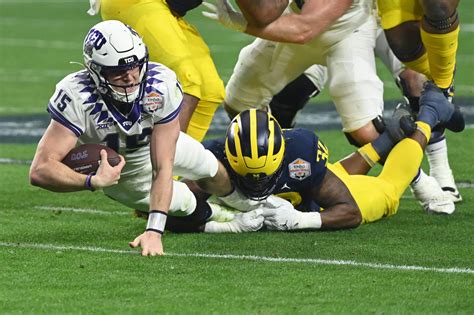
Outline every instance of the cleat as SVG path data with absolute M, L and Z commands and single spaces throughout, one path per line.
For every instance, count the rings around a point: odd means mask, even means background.
M 419 202 L 422 206 L 425 211 L 429 213 L 442 214 L 452 214 L 455 210 L 455 206 L 450 194 L 443 191 L 438 183 L 435 178 L 422 173 L 418 181 L 410 185 L 411 190 L 415 197 Z
M 464 118 L 459 107 L 454 105 L 448 100 L 443 92 L 431 81 L 427 81 L 424 86 L 424 90 L 420 99 L 420 113 L 419 118 L 425 112 L 435 113 L 438 120 L 438 127 L 444 127 L 454 132 L 459 132 L 463 130 L 465 126 Z
M 457 188 L 458 187 L 442 187 L 442 190 L 450 196 L 452 201 L 455 203 L 461 202 L 463 200 L 461 195 Z

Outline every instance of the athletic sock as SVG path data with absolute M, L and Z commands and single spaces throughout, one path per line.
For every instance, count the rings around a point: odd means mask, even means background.
M 417 129 L 421 131 L 424 135 L 426 137 L 427 141 L 428 142 L 431 136 L 431 128 L 429 124 L 423 121 L 416 121 Z
M 452 84 L 456 62 L 456 53 L 458 45 L 459 29 L 460 31 L 459 25 L 456 29 L 448 33 L 442 34 L 435 34 L 427 32 L 421 28 L 421 37 L 427 53 L 431 77 L 437 86 L 443 89 L 449 88 Z
M 360 154 L 370 167 L 373 167 L 380 160 L 380 156 L 374 148 L 371 142 L 358 149 L 359 154 Z M 382 157 L 385 159 L 386 157 L 387 156 Z
M 430 69 L 430 65 L 428 61 L 428 56 L 426 52 L 423 55 L 416 59 L 417 60 L 403 62 L 407 67 L 425 75 L 427 78 L 431 78 Z
M 441 187 L 455 187 L 453 180 L 452 172 L 449 164 L 447 146 L 446 139 L 430 144 L 426 148 L 426 155 L 428 159 L 430 167 L 430 175 L 436 178 L 440 183 Z
M 384 131 L 378 138 L 373 141 L 372 142 L 372 146 L 376 153 L 378 154 L 379 158 L 383 158 L 382 159 L 386 158 L 393 147 L 395 143 L 393 141 L 389 135 L 388 132 Z

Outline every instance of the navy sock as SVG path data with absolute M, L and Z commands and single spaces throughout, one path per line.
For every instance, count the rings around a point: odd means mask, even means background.
M 376 139 L 372 142 L 372 146 L 379 156 L 380 156 L 381 160 L 385 160 L 395 143 L 393 141 L 390 137 L 388 133 L 388 132 L 385 131 Z

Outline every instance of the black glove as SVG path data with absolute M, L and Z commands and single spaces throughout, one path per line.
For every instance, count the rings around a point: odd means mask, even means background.
M 203 1 L 204 0 L 166 0 L 167 3 L 170 9 L 182 17 L 189 11 L 199 6 Z

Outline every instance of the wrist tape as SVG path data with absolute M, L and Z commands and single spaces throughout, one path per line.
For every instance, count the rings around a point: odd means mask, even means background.
M 165 227 L 167 217 L 167 213 L 163 211 L 157 210 L 151 210 L 149 213 L 146 231 L 151 231 L 159 233 L 159 234 L 163 234 Z

